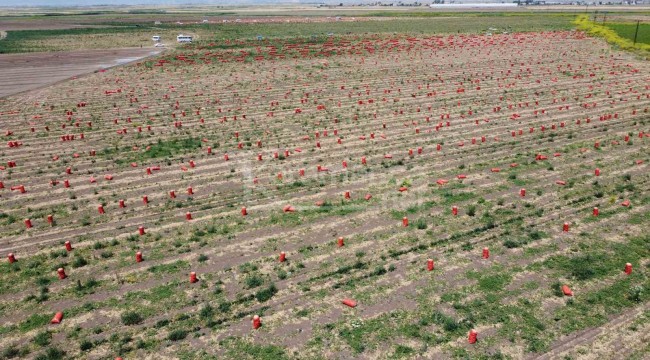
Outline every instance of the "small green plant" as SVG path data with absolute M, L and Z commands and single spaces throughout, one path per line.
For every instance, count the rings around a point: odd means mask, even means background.
M 161 328 L 166 326 L 171 322 L 167 319 L 164 319 L 157 321 L 155 325 L 154 323 L 154 328 Z
M 508 239 L 503 242 L 503 246 L 507 248 L 516 248 L 520 246 L 520 243 L 516 241 L 511 239 Z
M 260 302 L 264 302 L 268 300 L 276 294 L 278 290 L 274 284 L 270 284 L 269 286 L 256 292 L 255 295 L 256 300 Z
M 282 280 L 286 279 L 288 275 L 286 271 L 282 269 L 280 269 L 277 271 L 277 275 L 280 280 Z
M 10 346 L 4 349 L 3 350 L 0 354 L 0 358 L 7 359 L 11 359 L 19 356 L 20 354 L 20 350 L 13 345 L 10 345 Z
M 214 316 L 214 308 L 209 304 L 205 304 L 201 309 L 199 313 L 200 318 L 204 320 L 208 320 L 213 318 L 212 317 Z
M 380 276 L 386 273 L 387 272 L 385 268 L 382 266 L 378 266 L 373 270 L 372 275 L 376 276 Z
M 83 340 L 80 344 L 80 350 L 83 351 L 87 351 L 93 348 L 94 344 L 90 341 L 86 339 L 87 340 Z
M 564 295 L 561 288 L 562 286 L 562 285 L 558 280 L 551 285 L 551 289 L 553 292 L 554 296 L 559 297 L 564 297 Z
M 167 339 L 171 341 L 177 341 L 182 340 L 186 338 L 188 334 L 188 331 L 183 329 L 177 329 L 172 331 L 168 334 Z
M 468 206 L 467 215 L 471 217 L 475 216 L 476 212 L 476 206 L 472 205 Z
M 227 313 L 230 311 L 231 305 L 229 302 L 224 302 L 226 301 L 219 303 L 218 308 L 221 313 Z
M 394 356 L 397 358 L 408 357 L 412 356 L 415 352 L 416 351 L 412 348 L 408 346 L 401 345 L 397 345 L 395 349 L 395 351 Z
M 64 249 L 59 250 L 53 251 L 50 253 L 50 257 L 53 259 L 60 257 L 66 257 L 68 256 L 68 252 Z
M 42 331 L 37 334 L 33 339 L 33 342 L 37 345 L 43 347 L 49 345 L 51 341 L 52 337 L 52 333 L 46 330 L 47 331 Z
M 87 265 L 87 262 L 83 257 L 79 256 L 75 256 L 75 257 L 72 263 L 72 267 L 75 268 L 79 268 Z
M 262 277 L 258 274 L 254 274 L 249 276 L 245 279 L 245 284 L 248 289 L 254 288 L 262 285 L 264 281 Z
M 81 225 L 85 227 L 91 225 L 91 223 L 90 216 L 86 215 L 81 219 Z
M 142 317 L 139 313 L 132 311 L 128 311 L 121 314 L 121 320 L 123 324 L 128 326 L 135 325 L 142 323 L 144 319 Z
M 257 270 L 259 268 L 255 265 L 250 263 L 244 263 L 239 266 L 239 271 L 246 273 L 252 272 Z
M 52 347 L 47 349 L 44 353 L 38 355 L 33 359 L 36 360 L 58 360 L 63 359 L 66 353 L 64 351 L 57 348 Z
M 638 285 L 637 286 L 631 287 L 629 291 L 629 299 L 635 302 L 641 302 L 644 289 L 642 286 Z

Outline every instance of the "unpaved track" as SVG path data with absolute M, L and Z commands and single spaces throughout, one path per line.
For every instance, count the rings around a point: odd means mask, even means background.
M 2 24 L 2 30 L 6 31 L 37 30 L 60 30 L 80 28 L 105 28 L 110 26 L 103 25 L 83 24 L 69 23 L 62 19 L 58 19 L 58 21 L 53 21 L 52 19 L 42 20 L 31 19 L 27 20 L 23 19 L 3 19 Z
M 92 50 L 63 52 L 16 54 L 0 54 L 0 78 L 4 80 L 0 84 L 0 98 L 52 84 L 69 78 L 98 70 L 123 64 L 158 54 L 163 50 L 152 48 L 126 48 L 122 49 Z

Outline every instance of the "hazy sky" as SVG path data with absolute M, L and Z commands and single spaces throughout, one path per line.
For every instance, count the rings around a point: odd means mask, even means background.
M 86 6 L 109 5 L 172 5 L 195 4 L 232 5 L 235 4 L 250 4 L 261 3 L 270 4 L 274 2 L 273 0 L 185 0 L 0 0 L 0 6 L 8 6 L 12 7 L 27 6 Z M 299 0 L 283 0 L 277 1 L 283 3 L 300 2 Z M 301 1 L 306 2 L 316 3 L 320 1 Z

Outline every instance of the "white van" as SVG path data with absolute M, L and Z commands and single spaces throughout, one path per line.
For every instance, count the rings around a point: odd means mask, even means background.
M 177 36 L 177 42 L 180 43 L 191 43 L 193 38 L 193 37 L 189 35 L 185 35 L 181 34 Z

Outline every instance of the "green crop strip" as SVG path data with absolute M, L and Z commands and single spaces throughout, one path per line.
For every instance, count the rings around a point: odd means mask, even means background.
M 636 31 L 637 23 L 607 23 L 606 27 L 613 29 L 620 36 L 626 39 L 630 40 L 634 40 L 634 36 Z M 646 44 L 650 45 L 650 23 L 639 23 L 639 29 L 637 37 L 637 44 Z
M 579 30 L 584 30 L 587 34 L 603 38 L 609 43 L 615 45 L 624 50 L 634 50 L 646 52 L 650 51 L 650 44 L 637 42 L 637 44 L 633 43 L 632 39 L 623 37 L 612 28 L 591 21 L 587 15 L 580 15 L 574 22 L 577 26 Z

